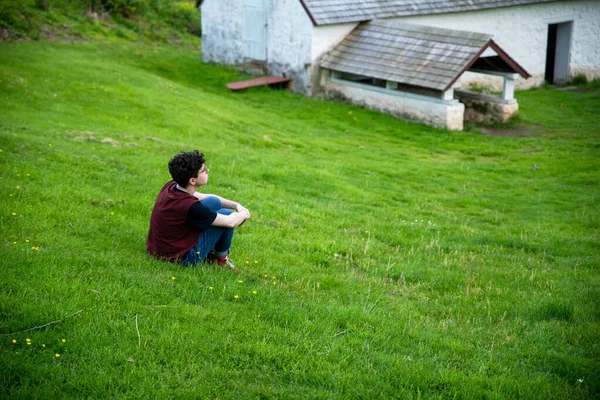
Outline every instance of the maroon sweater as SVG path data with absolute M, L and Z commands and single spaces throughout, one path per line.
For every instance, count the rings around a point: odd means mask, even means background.
M 162 259 L 180 262 L 187 253 L 198 241 L 201 231 L 191 229 L 186 225 L 186 221 L 189 209 L 199 201 L 196 197 L 175 188 L 175 182 L 170 181 L 161 189 L 151 214 L 149 231 L 146 244 L 149 254 Z

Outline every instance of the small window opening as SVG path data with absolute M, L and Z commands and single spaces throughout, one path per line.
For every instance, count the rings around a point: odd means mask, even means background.
M 384 88 L 386 87 L 386 81 L 381 79 L 360 75 L 344 72 L 338 72 L 337 77 L 339 79 L 348 81 L 377 87 Z
M 398 83 L 396 88 L 393 89 L 393 90 L 425 96 L 437 98 L 440 98 L 442 94 L 442 91 L 431 89 L 421 87 L 412 85 L 402 84 Z

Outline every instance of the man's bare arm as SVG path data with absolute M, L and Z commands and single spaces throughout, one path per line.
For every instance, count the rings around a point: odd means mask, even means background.
M 237 202 L 223 198 L 223 197 L 213 194 L 204 194 L 199 192 L 195 192 L 194 195 L 197 198 L 201 201 L 208 197 L 213 196 L 218 198 L 221 202 L 223 208 L 231 209 L 235 209 L 236 211 L 241 212 L 242 210 L 246 210 L 247 212 L 247 209 Z
M 248 219 L 250 218 L 250 213 L 245 209 L 239 212 L 235 212 L 229 215 L 218 214 L 212 224 L 212 226 L 217 226 L 231 228 L 239 226 Z

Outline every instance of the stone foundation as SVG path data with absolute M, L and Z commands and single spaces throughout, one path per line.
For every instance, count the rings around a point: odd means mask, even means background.
M 455 98 L 465 105 L 464 120 L 468 121 L 488 123 L 497 122 L 506 122 L 516 114 L 518 110 L 518 104 L 516 100 L 504 100 L 501 98 L 493 96 L 461 91 L 455 91 Z

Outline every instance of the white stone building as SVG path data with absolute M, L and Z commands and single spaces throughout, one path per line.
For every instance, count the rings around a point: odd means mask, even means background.
M 416 119 L 432 125 L 460 130 L 463 123 L 457 124 L 460 105 L 486 101 L 502 120 L 517 110 L 513 89 L 539 86 L 545 81 L 561 83 L 580 73 L 591 79 L 600 77 L 600 0 L 277 0 L 198 0 L 202 7 L 203 61 L 263 69 L 265 73 L 292 78 L 293 90 L 307 95 L 337 97 L 406 118 Z M 428 84 L 434 74 L 448 74 L 444 67 L 461 53 L 460 41 L 441 55 L 438 47 L 446 40 L 432 41 L 430 33 L 437 29 L 442 36 L 444 31 L 463 39 L 478 34 L 488 35 L 505 56 L 500 64 L 488 62 L 498 58 L 498 52 L 486 45 L 481 53 L 466 60 L 458 76 L 451 76 L 452 86 Z M 396 57 L 388 57 L 387 62 L 372 62 L 381 58 L 377 52 L 385 50 L 372 32 L 383 21 L 388 35 L 409 24 L 423 26 L 424 37 L 410 36 L 407 48 L 412 48 L 411 63 L 396 46 Z M 467 88 L 473 82 L 504 89 L 501 99 L 477 98 L 453 90 Z M 423 73 L 423 83 L 410 79 L 406 82 L 388 71 L 410 68 Z M 415 54 L 426 53 L 420 63 L 415 64 Z M 360 38 L 350 39 L 362 29 L 368 31 Z M 350 42 L 355 53 L 343 54 Z

